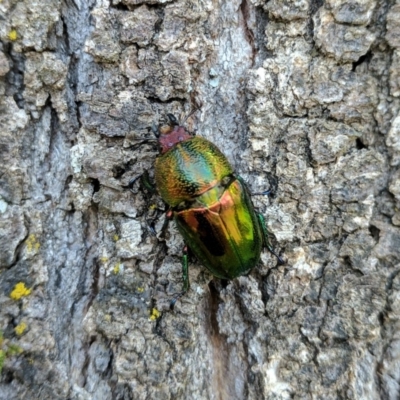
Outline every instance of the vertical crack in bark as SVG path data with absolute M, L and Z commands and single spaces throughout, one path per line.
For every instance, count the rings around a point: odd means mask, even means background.
M 216 400 L 237 400 L 248 397 L 248 384 L 247 379 L 249 370 L 248 367 L 248 344 L 245 338 L 239 342 L 228 342 L 228 338 L 225 334 L 221 333 L 219 317 L 218 316 L 222 302 L 219 291 L 223 290 L 225 281 L 218 281 L 214 280 L 209 283 L 210 294 L 207 312 L 209 317 L 207 330 L 211 347 L 212 356 L 211 391 L 215 396 Z
M 212 391 L 215 395 L 215 400 L 224 400 L 233 399 L 230 396 L 230 385 L 232 378 L 233 378 L 233 384 L 235 377 L 228 376 L 229 370 L 229 365 L 226 363 L 229 362 L 229 351 L 225 336 L 221 335 L 219 331 L 218 321 L 217 317 L 219 305 L 221 302 L 218 291 L 213 280 L 209 285 L 210 292 L 209 303 L 209 334 L 212 347 L 213 361 L 212 384 L 211 382 Z
M 25 87 L 24 80 L 25 62 L 25 58 L 24 54 L 14 52 L 11 48 L 9 53 L 12 63 L 11 70 L 7 73 L 7 78 L 6 95 L 12 95 L 17 105 L 20 109 L 24 109 L 25 105 L 25 100 L 23 95 Z
M 383 344 L 380 355 L 375 365 L 375 372 L 378 382 L 380 393 L 384 394 L 388 398 L 392 398 L 393 394 L 395 391 L 394 385 L 387 382 L 391 379 L 396 380 L 395 376 L 391 377 L 391 372 L 388 373 L 388 368 L 390 372 L 390 365 L 397 365 L 392 354 L 396 354 L 397 333 L 399 325 L 398 321 L 393 324 L 393 318 L 390 317 L 393 312 L 390 296 L 394 294 L 393 285 L 394 281 L 400 274 L 400 270 L 395 270 L 388 278 L 386 288 L 387 293 L 385 306 L 382 311 L 380 321 L 381 325 L 380 330 L 381 339 Z M 400 388 L 400 382 L 397 382 L 397 387 Z M 390 349 L 392 345 L 394 349 Z M 390 394 L 390 388 L 392 392 Z
M 250 21 L 251 17 L 251 13 L 255 12 L 250 8 L 252 7 L 248 0 L 242 0 L 242 4 L 241 2 L 240 7 L 243 19 L 245 36 L 252 50 L 251 61 L 251 67 L 255 66 L 254 65 L 257 54 L 257 50 L 255 40 L 255 36 Z

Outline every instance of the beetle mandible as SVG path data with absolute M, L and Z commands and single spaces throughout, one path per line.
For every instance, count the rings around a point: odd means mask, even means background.
M 155 178 L 157 190 L 164 202 L 168 205 L 167 220 L 174 219 L 178 229 L 187 245 L 201 263 L 216 277 L 230 280 L 247 273 L 259 262 L 262 249 L 264 246 L 277 257 L 279 265 L 284 263 L 281 257 L 275 253 L 268 239 L 268 233 L 263 216 L 255 211 L 249 192 L 242 178 L 236 175 L 231 165 L 217 146 L 204 138 L 189 134 L 172 114 L 167 114 L 169 124 L 153 130 L 158 138 L 160 152 L 155 162 Z M 185 245 L 182 266 L 184 284 L 182 292 L 175 296 L 171 303 L 171 309 L 179 297 L 186 293 L 189 287 L 187 247 Z

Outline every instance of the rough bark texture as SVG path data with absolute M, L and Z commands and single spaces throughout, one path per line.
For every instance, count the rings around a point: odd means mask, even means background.
M 400 398 L 400 4 L 387 0 L 242 0 L 23 0 L 1 0 L 0 5 L 0 368 L 0 399 L 391 399 Z M 195 106 L 201 109 L 187 121 L 187 127 L 217 144 L 253 191 L 271 189 L 271 196 L 254 197 L 255 206 L 266 216 L 275 246 L 288 263 L 278 267 L 272 255 L 264 251 L 260 265 L 248 275 L 227 283 L 214 279 L 195 259 L 190 262 L 191 290 L 168 312 L 169 300 L 182 287 L 180 255 L 183 242 L 172 223 L 165 241 L 150 234 L 149 221 L 161 231 L 164 205 L 158 197 L 134 185 L 134 194 L 126 188 L 129 181 L 152 167 L 158 150 L 152 141 L 139 145 L 143 138 L 152 138 L 150 127 L 171 112 L 182 120 Z

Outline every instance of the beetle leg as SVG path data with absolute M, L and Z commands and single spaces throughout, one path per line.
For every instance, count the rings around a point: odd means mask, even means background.
M 128 184 L 129 190 L 133 193 L 134 193 L 133 191 L 133 187 L 136 181 L 141 178 L 141 174 L 140 176 L 137 176 L 137 177 L 130 180 Z
M 267 190 L 263 192 L 257 192 L 251 193 L 252 197 L 254 195 L 269 195 L 271 192 L 271 190 Z
M 271 253 L 278 259 L 278 264 L 282 265 L 284 264 L 284 260 L 273 250 L 273 248 L 268 239 L 268 231 L 266 226 L 264 217 L 261 214 L 257 213 L 257 217 L 259 222 L 260 227 L 262 231 L 264 245 L 269 251 Z
M 250 197 L 252 194 L 247 184 L 242 177 L 238 175 L 239 176 L 232 175 L 232 181 L 235 181 L 233 180 L 238 179 L 246 191 L 249 195 Z M 257 194 L 256 192 L 255 194 Z
M 155 185 L 154 186 L 150 180 L 149 174 L 147 170 L 145 170 L 142 175 L 140 175 L 130 180 L 128 186 L 131 192 L 135 194 L 133 190 L 133 185 L 134 187 L 135 182 L 139 180 L 141 185 L 142 189 L 146 189 L 151 195 L 157 192 Z M 156 216 L 152 218 L 152 217 L 147 218 L 148 216 L 148 212 L 146 212 L 146 221 L 150 232 L 153 236 L 157 236 L 157 233 L 155 229 L 155 223 L 157 220 L 157 214 Z M 150 208 L 156 208 L 154 206 Z
M 167 230 L 169 222 L 173 217 L 173 213 L 172 210 L 168 210 L 166 213 L 166 216 L 162 226 L 161 231 L 160 237 L 165 238 L 165 234 Z
M 157 236 L 157 231 L 156 233 L 155 225 L 156 219 L 149 219 L 145 222 L 147 222 L 148 228 L 151 234 L 155 237 Z
M 237 178 L 242 184 L 246 189 L 251 196 L 256 195 L 269 195 L 271 194 L 271 190 L 269 189 L 262 192 L 251 192 L 246 182 L 239 176 Z
M 141 183 L 142 187 L 149 191 L 151 193 L 156 193 L 156 188 L 154 184 L 150 181 L 150 177 L 148 172 L 149 171 L 145 170 L 142 175 L 137 176 L 137 177 L 130 180 L 128 186 L 131 191 L 132 191 L 133 186 L 137 180 L 140 180 L 140 185 Z
M 156 188 L 154 184 L 150 181 L 150 177 L 148 172 L 146 169 L 141 176 L 140 179 L 140 181 L 143 187 L 147 190 L 152 193 L 154 193 L 156 192 Z
M 182 263 L 182 267 L 183 285 L 183 290 L 179 294 L 175 295 L 170 304 L 170 309 L 173 310 L 176 303 L 189 289 L 190 285 L 188 271 L 188 247 L 185 245 L 183 249 Z

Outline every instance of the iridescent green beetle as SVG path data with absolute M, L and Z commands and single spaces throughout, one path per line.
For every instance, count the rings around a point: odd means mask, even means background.
M 158 191 L 163 200 L 170 208 L 166 215 L 168 219 L 174 219 L 186 243 L 201 263 L 216 277 L 230 280 L 247 273 L 259 262 L 261 251 L 264 246 L 277 257 L 279 263 L 283 265 L 283 260 L 275 253 L 268 240 L 268 234 L 263 216 L 255 212 L 249 193 L 243 180 L 235 174 L 227 159 L 215 145 L 206 139 L 191 135 L 179 124 L 173 115 L 167 114 L 171 124 L 162 127 L 157 133 L 160 149 L 160 154 L 155 161 L 155 178 Z M 187 250 L 185 250 L 182 265 L 184 282 L 183 290 L 171 303 L 172 308 L 178 298 L 189 289 Z

